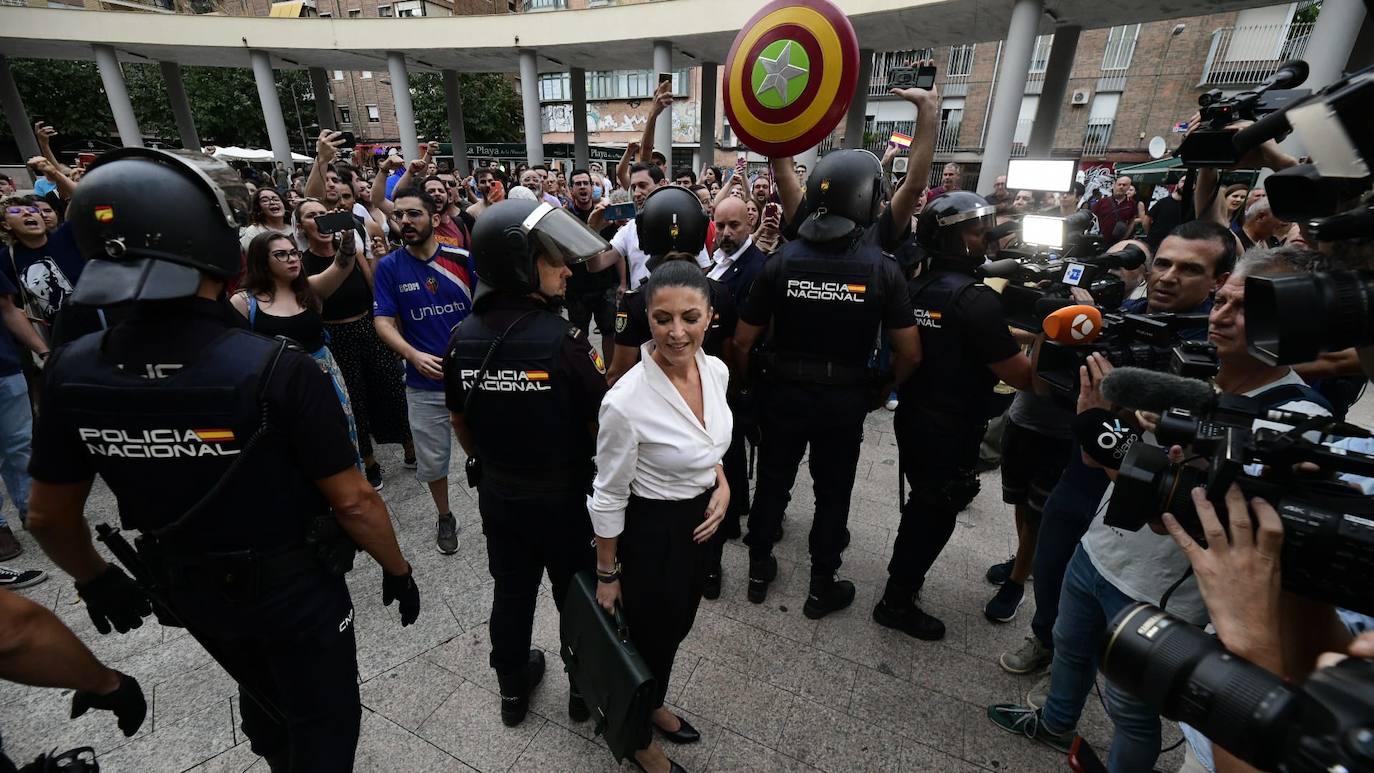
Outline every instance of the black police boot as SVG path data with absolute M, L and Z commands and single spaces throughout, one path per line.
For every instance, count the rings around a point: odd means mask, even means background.
M 883 597 L 873 610 L 872 616 L 875 622 L 886 627 L 901 631 L 917 639 L 932 641 L 943 639 L 945 633 L 945 626 L 940 620 L 920 609 L 915 602 L 915 597 L 920 591 L 904 587 L 889 580 Z
M 833 612 L 841 610 L 849 606 L 855 597 L 855 587 L 852 582 L 845 580 L 838 580 L 833 576 L 812 576 L 808 596 L 803 609 L 804 615 L 811 619 L 819 619 Z
M 590 718 L 590 712 L 579 689 L 570 676 L 569 681 L 569 697 L 567 710 L 570 719 L 575 722 L 584 722 Z
M 498 674 L 498 681 L 501 698 L 501 716 L 503 724 L 509 727 L 517 726 L 523 721 L 528 711 L 530 694 L 542 679 L 545 669 L 545 660 L 542 650 L 530 650 L 528 663 L 522 671 L 508 674 Z
M 717 564 L 707 570 L 703 581 L 702 596 L 709 600 L 715 600 L 719 598 L 721 592 L 722 574 L 722 570 L 721 565 Z
M 749 601 L 756 604 L 763 603 L 766 599 L 769 585 L 776 577 L 778 567 L 776 558 L 771 555 L 761 560 L 750 559 L 750 563 L 747 596 Z

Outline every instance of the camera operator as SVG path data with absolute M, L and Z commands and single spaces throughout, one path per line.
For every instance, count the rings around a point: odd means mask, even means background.
M 978 395 L 990 396 L 998 378 L 1021 390 L 1031 388 L 1031 360 L 1020 350 L 1004 322 L 1004 312 L 998 294 L 975 278 L 972 271 L 983 262 L 987 250 L 986 233 L 994 226 L 995 208 L 972 192 L 955 191 L 933 199 L 918 217 L 916 237 L 923 252 L 929 256 L 906 287 L 914 309 L 925 362 L 900 388 L 894 424 L 902 473 L 911 485 L 911 494 L 903 504 L 885 592 L 872 614 L 877 623 L 926 641 L 943 638 L 946 626 L 914 603 L 928 572 L 950 538 L 957 514 L 969 505 L 980 489 L 975 470 L 980 442 L 986 430 L 989 402 L 976 399 Z
M 990 719 L 1005 730 L 1024 734 L 1060 750 L 1066 750 L 1084 704 L 1095 683 L 1100 647 L 1109 621 L 1123 608 L 1138 600 L 1154 603 L 1187 622 L 1202 625 L 1208 619 L 1196 578 L 1187 573 L 1189 560 L 1162 536 L 1163 525 L 1132 531 L 1112 527 L 1096 516 L 1072 556 L 1064 576 L 1058 617 L 1054 625 L 1054 648 L 1049 691 L 1042 707 L 1001 704 L 988 708 Z M 1221 368 L 1214 383 L 1221 392 L 1259 398 L 1264 406 L 1313 415 L 1330 415 L 1324 399 L 1289 368 L 1268 366 L 1247 351 L 1244 311 L 1244 281 L 1246 276 L 1284 274 L 1302 270 L 1284 249 L 1248 252 L 1218 292 L 1209 319 L 1208 340 L 1216 346 Z M 1108 711 L 1116 726 L 1109 762 L 1111 771 L 1151 771 L 1160 749 L 1160 718 L 1143 703 L 1108 680 L 1104 692 Z M 1095 409 L 1112 410 L 1097 388 L 1112 366 L 1095 354 L 1081 372 L 1080 414 Z M 1101 440 L 1084 448 L 1098 466 L 1110 462 L 1112 448 L 1124 447 L 1126 433 L 1117 433 L 1121 438 L 1109 448 Z M 1097 510 L 1106 511 L 1107 494 Z M 1088 427 L 1095 437 L 1103 428 Z
M 1031 543 L 1021 571 L 1034 572 L 1036 608 L 1031 624 L 1032 634 L 1020 648 L 1002 654 L 999 663 L 1004 670 L 1016 674 L 1035 674 L 1050 662 L 1054 645 L 1053 633 L 1059 608 L 1061 580 L 1075 548 L 1088 526 L 1108 481 L 1103 472 L 1085 466 L 1076 450 L 1068 450 L 1061 459 L 1056 478 L 1049 478 L 1049 495 L 1043 498 L 1038 534 Z M 1206 312 L 1211 310 L 1211 293 L 1225 281 L 1235 261 L 1234 238 L 1222 225 L 1194 220 L 1179 226 L 1162 241 L 1146 275 L 1146 298 L 1124 302 L 1121 310 L 1129 313 Z M 1049 426 L 1064 436 L 1073 416 L 1044 399 L 1020 392 L 1010 414 L 1019 424 L 1017 407 L 1055 411 L 1034 427 Z M 1206 334 L 1205 328 L 1180 330 L 1182 340 L 1201 340 Z M 1048 676 L 1031 690 L 1032 702 L 1048 690 Z M 1026 456 L 1013 451 L 1013 466 Z M 1022 582 L 1027 574 L 1017 574 L 1011 578 Z M 1006 474 L 1004 465 L 1004 496 L 1006 491 Z

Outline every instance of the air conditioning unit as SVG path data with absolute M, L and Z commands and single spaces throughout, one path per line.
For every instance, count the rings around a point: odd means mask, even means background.
M 905 174 L 907 172 L 909 159 L 908 157 L 898 157 L 893 160 L 893 173 Z
M 1089 91 L 1082 89 L 1072 91 L 1071 104 L 1076 105 L 1084 105 L 1088 104 L 1090 96 Z

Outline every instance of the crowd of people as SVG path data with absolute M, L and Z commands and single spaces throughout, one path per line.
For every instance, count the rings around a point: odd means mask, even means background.
M 883 404 L 892 411 L 901 474 L 909 486 L 874 622 L 924 641 L 944 638 L 947 625 L 921 606 L 921 589 L 987 468 L 989 439 L 1017 537 L 1017 554 L 985 571 L 996 591 L 982 612 L 994 624 L 1012 624 L 1034 576 L 1032 634 L 998 660 L 1006 672 L 1036 678 L 1023 703 L 988 706 L 993 724 L 1067 753 L 1096 678 L 1107 621 L 1133 601 L 1160 603 L 1195 626 L 1213 622 L 1226 645 L 1265 647 L 1279 619 L 1247 619 L 1244 638 L 1213 571 L 1189 571 L 1209 559 L 1170 518 L 1136 532 L 1103 522 L 1116 472 L 1084 440 L 1082 416 L 1114 415 L 1151 431 L 1151 417 L 1124 413 L 1100 394 L 1112 364 L 1099 354 L 1084 361 L 1074 402 L 1038 387 L 1032 360 L 1044 339 L 1009 330 L 998 294 L 974 275 L 985 260 L 1019 244 L 1015 226 L 1024 215 L 1076 216 L 1113 251 L 1132 243 L 1149 257 L 1140 269 L 1116 269 L 1127 286 L 1121 312 L 1207 315 L 1181 338 L 1212 343 L 1219 363 L 1215 388 L 1309 415 L 1345 415 L 1364 381 L 1353 349 L 1295 368 L 1265 365 L 1245 348 L 1244 278 L 1310 271 L 1318 246 L 1303 227 L 1276 218 L 1260 186 L 1224 188 L 1207 168 L 1153 198 L 1120 176 L 1106 193 L 1010 191 L 1000 176 L 986 198 L 970 192 L 959 164 L 944 165 L 937 188 L 890 172 L 898 152 L 834 151 L 812 168 L 778 157 L 751 177 L 743 158 L 732 168 L 672 168 L 652 146 L 653 122 L 673 97 L 661 84 L 647 127 L 614 169 L 489 165 L 459 172 L 436 163 L 432 144 L 411 160 L 392 154 L 369 166 L 344 159 L 341 133 L 321 131 L 309 172 L 217 176 L 150 153 L 113 154 L 87 171 L 62 165 L 49 149 L 52 127 L 35 127 L 44 154 L 28 162 L 44 189 L 3 199 L 6 248 L 0 252 L 0 472 L 22 523 L 76 584 L 100 630 L 136 628 L 153 608 L 126 575 L 93 552 L 80 510 L 96 473 L 114 488 L 125 523 L 165 542 L 173 611 L 228 653 L 220 660 L 243 687 L 245 732 L 275 771 L 349 769 L 359 726 L 349 595 L 340 572 L 269 562 L 270 548 L 307 544 L 288 508 L 333 514 L 349 540 L 383 567 L 383 592 L 408 626 L 420 614 L 419 592 L 377 493 L 387 481 L 375 447 L 394 443 L 433 501 L 436 549 L 450 556 L 461 546 L 449 485 L 455 437 L 477 496 L 494 592 L 489 635 L 505 724 L 520 724 L 546 665 L 530 642 L 536 593 L 546 570 L 561 610 L 577 572 L 595 573 L 597 603 L 623 612 L 656 687 L 630 754 L 642 770 L 681 771 L 652 733 L 681 745 L 702 735 L 664 705 L 678 646 L 690 631 L 700 602 L 721 596 L 723 543 L 742 537 L 748 551 L 748 601 L 767 600 L 796 472 L 806 456 L 815 490 L 806 617 L 820 619 L 853 603 L 855 585 L 839 577 L 865 416 Z M 114 433 L 126 443 L 149 398 L 119 375 L 135 362 L 161 390 L 220 375 L 192 353 L 220 345 L 233 365 L 269 355 L 244 385 L 289 426 L 262 451 L 283 496 L 278 522 L 249 547 L 205 521 L 182 528 L 194 512 L 232 507 L 231 467 L 187 467 L 187 499 L 155 504 L 132 489 L 139 464 L 84 441 Z M 140 175 L 187 200 L 211 200 L 248 218 L 232 227 L 185 218 L 216 246 L 189 258 L 118 231 L 140 214 L 127 186 Z M 72 653 L 73 675 L 0 674 L 74 688 L 78 699 L 136 728 L 143 712 L 137 681 L 99 665 L 61 625 L 25 607 L 36 641 Z M 1160 754 L 1160 715 L 1108 680 L 1103 693 L 1115 730 L 1108 765 L 1112 771 L 1152 771 Z M 939 103 L 932 89 L 893 90 L 919 113 L 907 168 L 931 169 Z M 1301 679 L 1321 650 L 1345 650 L 1350 635 L 1330 624 L 1308 630 L 1302 653 L 1273 667 Z M 264 575 L 245 603 L 227 602 L 231 546 L 251 552 Z M 1185 771 L 1247 769 L 1196 732 L 1190 733 Z M 335 631 L 274 650 L 235 626 Z M 89 377 L 111 389 L 81 405 L 72 379 L 112 357 L 122 364 Z M 570 671 L 568 716 L 588 720 L 587 684 Z M 42 582 L 41 572 L 0 568 L 0 589 Z M 0 561 L 22 554 L 16 536 L 0 519 Z M 1297 162 L 1267 145 L 1257 161 L 1276 170 Z M 229 440 L 258 420 L 253 399 L 247 425 L 220 411 Z M 293 344 L 280 350 L 224 330 L 247 330 Z M 1017 390 L 1009 405 L 994 396 L 1000 382 Z M 755 482 L 746 461 L 751 445 L 760 451 Z M 23 603 L 0 593 L 0 611 Z M 1329 606 L 1308 619 L 1336 621 Z

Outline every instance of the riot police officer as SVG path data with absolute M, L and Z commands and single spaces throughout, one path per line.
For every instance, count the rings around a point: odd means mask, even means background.
M 153 600 L 160 619 L 184 625 L 240 684 L 242 729 L 273 771 L 351 771 L 361 716 L 351 598 L 344 577 L 359 547 L 381 564 L 384 603 L 399 599 L 403 626 L 413 622 L 419 613 L 419 593 L 393 533 L 386 507 L 356 466 L 345 417 L 329 379 L 309 355 L 285 343 L 233 327 L 222 288 L 240 268 L 238 229 L 247 202 L 246 189 L 228 166 L 198 154 L 127 148 L 106 154 L 89 169 L 68 209 L 78 245 L 89 260 L 71 301 L 92 306 L 130 305 L 128 317 L 110 330 L 86 335 L 55 352 L 46 367 L 47 399 L 33 436 L 30 530 L 47 554 L 72 577 L 98 631 L 139 628 Z M 139 583 L 96 553 L 82 513 L 97 473 L 115 494 L 123 527 L 140 531 L 137 560 L 127 560 Z
M 592 528 L 584 499 L 592 481 L 598 408 L 607 389 L 604 363 L 584 332 L 559 316 L 571 265 L 606 250 L 608 243 L 564 209 L 531 200 L 508 200 L 487 207 L 473 230 L 473 252 L 479 283 L 473 314 L 453 331 L 443 365 L 446 399 L 455 432 L 467 455 L 468 485 L 476 487 L 494 590 L 490 627 L 490 664 L 498 676 L 503 724 L 514 727 L 525 718 L 532 690 L 543 679 L 543 652 L 530 647 L 537 593 L 543 573 L 548 570 L 555 603 L 561 608 L 574 573 L 593 567 Z M 570 684 L 569 718 L 585 721 L 589 713 L 575 686 Z
M 698 198 L 686 188 L 679 186 L 665 186 L 654 191 L 649 195 L 636 219 L 640 247 L 649 257 L 646 267 L 651 271 L 667 260 L 695 260 L 706 241 L 708 221 Z M 616 312 L 615 347 L 608 380 L 612 384 L 640 360 L 640 346 L 652 339 L 644 292 L 637 289 L 623 295 Z M 737 313 L 733 295 L 727 286 L 719 281 L 708 279 L 710 296 L 709 301 L 714 314 L 701 345 L 706 354 L 720 358 L 728 365 L 732 365 L 733 351 L 730 342 L 737 326 Z M 721 558 L 727 534 L 723 528 L 713 535 L 709 548 L 707 572 L 703 582 L 702 596 L 709 599 L 719 598 L 722 578 Z M 747 498 L 748 474 L 744 454 L 738 454 L 733 458 L 726 456 L 726 475 L 743 482 L 738 492 L 732 486 L 730 494 Z
M 929 202 L 918 217 L 916 239 L 926 259 L 910 268 L 915 275 L 907 287 L 921 341 L 922 364 L 900 390 L 894 426 L 899 451 L 900 471 L 910 486 L 909 498 L 903 504 L 884 597 L 873 611 L 874 621 L 921 639 L 940 639 L 944 633 L 944 623 L 921 610 L 914 602 L 925 576 L 952 534 L 957 514 L 971 502 L 980 488 L 974 471 L 993 400 L 993 389 L 999 378 L 1020 389 L 1029 388 L 1032 364 L 1009 333 L 998 294 L 975 279 L 974 269 L 983 263 L 987 249 L 986 232 L 996 224 L 996 209 L 975 193 L 954 190 Z
M 889 208 L 882 209 L 885 177 L 878 158 L 865 150 L 842 150 L 824 156 L 808 179 L 804 209 L 797 217 L 800 239 L 788 243 L 763 266 L 742 312 L 735 343 L 744 361 L 764 327 L 772 325 L 771 349 L 758 387 L 767 395 L 754 394 L 762 433 L 757 484 L 746 542 L 750 550 L 748 600 L 763 602 L 778 567 L 771 551 L 800 461 L 809 443 L 816 507 L 809 543 L 812 560 L 810 589 L 803 612 L 814 619 L 848 606 L 854 598 L 854 584 L 835 578 L 847 540 L 847 520 L 865 416 L 893 384 L 905 381 L 920 359 L 919 343 L 902 273 L 891 256 L 906 234 L 919 190 L 898 189 Z M 868 365 L 880 329 L 887 332 L 893 347 L 893 373 L 882 379 Z

